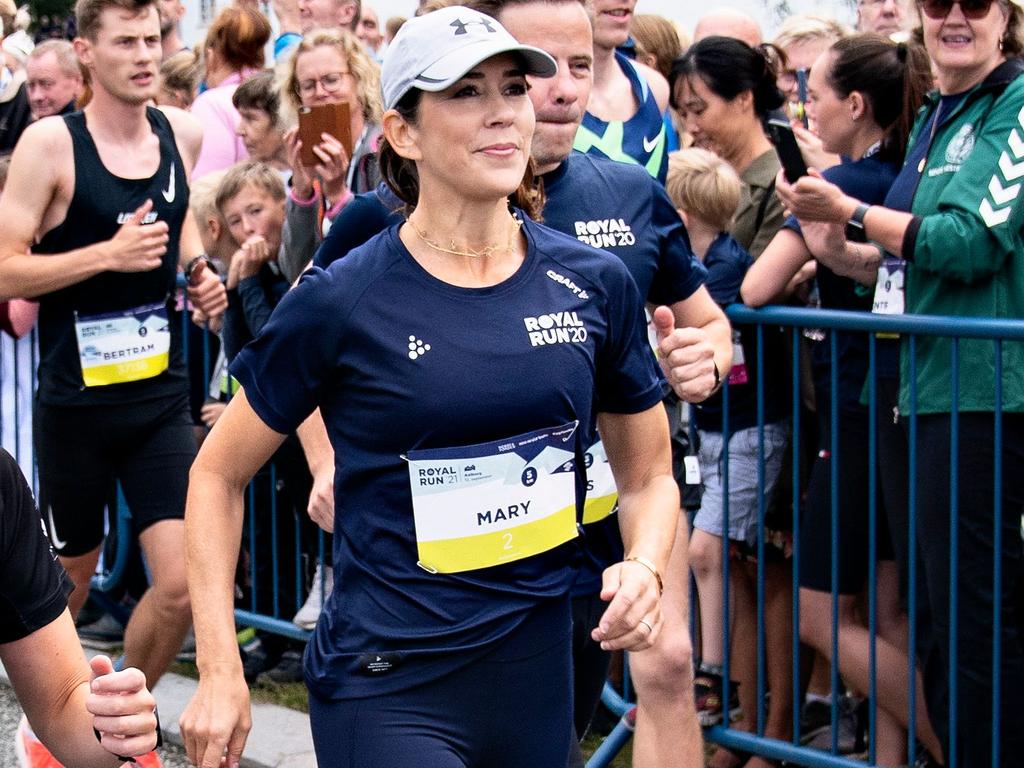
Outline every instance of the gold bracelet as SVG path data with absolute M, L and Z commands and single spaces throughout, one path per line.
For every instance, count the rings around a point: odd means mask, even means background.
M 654 563 L 649 559 L 640 555 L 636 555 L 625 558 L 624 562 L 635 562 L 647 568 L 654 576 L 658 585 L 659 596 L 663 595 L 664 587 L 662 578 Z

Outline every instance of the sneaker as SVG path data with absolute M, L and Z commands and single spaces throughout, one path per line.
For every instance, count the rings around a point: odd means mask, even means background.
M 99 619 L 89 624 L 79 627 L 77 631 L 82 646 L 96 650 L 108 651 L 123 646 L 124 642 L 124 627 L 108 613 L 104 613 Z
M 15 750 L 19 766 L 23 768 L 64 768 L 39 740 L 29 726 L 27 719 L 23 714 L 20 721 L 15 737 Z
M 323 608 L 322 595 L 324 600 L 329 596 L 333 588 L 333 568 L 329 566 L 324 566 L 318 561 L 310 590 L 305 602 L 293 618 L 292 622 L 303 630 L 313 630 Z
M 819 699 L 806 701 L 801 713 L 801 744 L 818 750 L 830 752 L 832 747 L 831 705 L 829 701 Z M 858 725 L 857 708 L 858 702 L 847 694 L 840 698 L 837 727 L 838 731 L 838 754 L 855 754 L 858 750 Z
M 709 666 L 700 665 L 697 669 L 694 685 L 694 690 L 698 720 L 702 727 L 709 727 L 723 722 L 723 710 L 722 693 L 723 681 L 720 672 Z M 738 697 L 738 691 L 739 683 L 730 680 L 730 692 L 728 706 L 728 717 L 730 723 L 739 719 L 741 712 Z
M 266 686 L 302 682 L 304 678 L 302 652 L 294 650 L 287 650 L 282 655 L 277 665 L 257 676 L 256 684 Z
M 274 667 L 280 658 L 279 653 L 270 653 L 257 638 L 244 648 L 240 649 L 243 663 L 243 675 L 247 683 L 253 684 L 261 674 Z

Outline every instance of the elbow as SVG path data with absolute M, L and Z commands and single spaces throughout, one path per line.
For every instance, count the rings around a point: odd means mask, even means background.
M 770 302 L 771 298 L 764 290 L 750 281 L 745 280 L 742 285 L 740 291 L 740 298 L 745 305 L 754 308 L 758 308 Z

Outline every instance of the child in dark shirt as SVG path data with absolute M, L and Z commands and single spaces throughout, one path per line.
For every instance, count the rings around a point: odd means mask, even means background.
M 764 329 L 764 357 L 765 422 L 763 428 L 764 487 L 759 489 L 760 438 L 757 416 L 758 369 L 756 328 L 733 329 L 734 358 L 728 381 L 728 408 L 723 410 L 722 392 L 715 394 L 694 411 L 699 434 L 698 465 L 703 487 L 702 503 L 694 518 L 689 553 L 700 599 L 702 659 L 695 682 L 699 720 L 705 727 L 722 721 L 726 711 L 731 719 L 739 715 L 738 683 L 732 681 L 728 705 L 723 699 L 724 624 L 723 539 L 727 536 L 734 548 L 749 550 L 756 543 L 762 494 L 766 508 L 779 476 L 790 430 L 786 410 L 784 362 L 778 330 Z M 753 258 L 727 232 L 740 198 L 743 182 L 723 159 L 706 150 L 691 148 L 671 154 L 666 190 L 687 226 L 693 250 L 708 271 L 707 287 L 713 299 L 723 307 L 737 301 L 744 276 Z M 729 621 L 733 637 L 742 643 L 756 643 L 756 585 L 745 567 L 736 564 L 730 571 Z M 755 719 L 753 711 L 746 712 L 746 723 Z M 724 467 L 728 467 L 727 485 L 723 480 Z M 727 435 L 728 457 L 723 455 Z M 773 707 L 778 694 L 772 692 Z

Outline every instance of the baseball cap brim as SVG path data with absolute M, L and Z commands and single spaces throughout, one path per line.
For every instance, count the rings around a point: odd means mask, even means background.
M 490 40 L 482 40 L 441 57 L 416 77 L 410 85 L 421 90 L 432 92 L 438 92 L 452 85 L 478 64 L 494 56 L 506 53 L 518 54 L 522 59 L 525 66 L 524 74 L 546 78 L 554 76 L 557 70 L 557 64 L 549 54 L 539 48 L 518 44 L 498 44 Z

